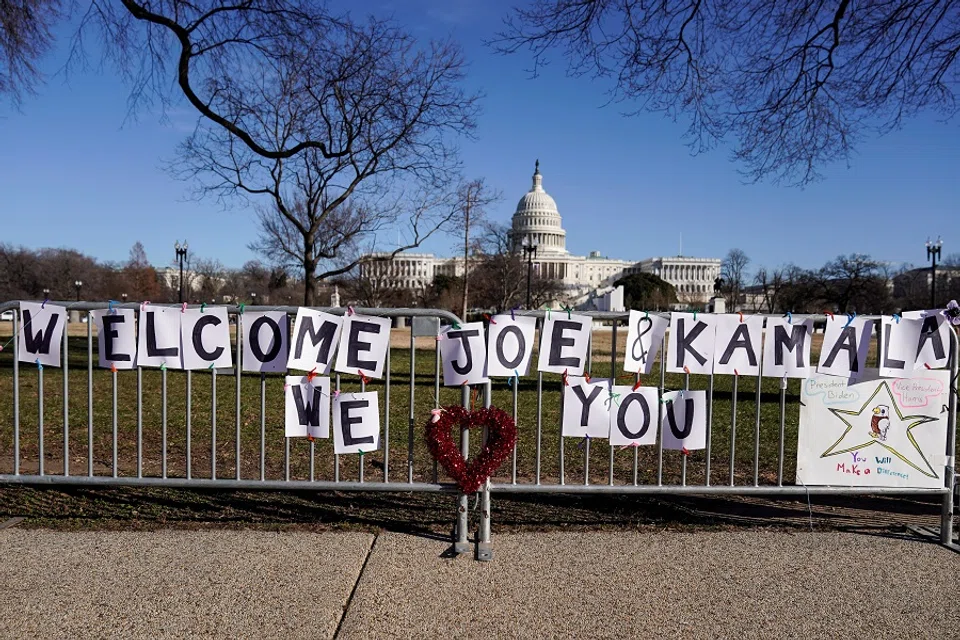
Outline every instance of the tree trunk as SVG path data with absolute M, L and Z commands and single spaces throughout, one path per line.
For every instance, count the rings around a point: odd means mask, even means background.
M 314 248 L 314 244 L 310 238 L 304 238 L 304 257 L 303 261 L 304 277 L 304 306 L 309 307 L 315 306 L 316 302 L 316 285 L 315 278 L 317 263 L 313 258 Z
M 466 192 L 464 215 L 464 267 L 462 296 L 462 311 L 461 318 L 465 323 L 467 320 L 468 298 L 469 262 L 469 239 L 471 199 L 472 195 L 470 186 Z

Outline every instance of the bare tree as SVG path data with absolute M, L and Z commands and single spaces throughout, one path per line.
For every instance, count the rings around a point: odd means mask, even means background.
M 750 262 L 749 258 L 741 249 L 735 248 L 729 251 L 727 255 L 723 260 L 721 266 L 721 276 L 724 281 L 724 286 L 731 297 L 730 301 L 732 310 L 736 310 L 741 301 L 741 293 L 745 285 L 746 269 Z
M 41 78 L 35 62 L 50 49 L 53 42 L 51 27 L 61 19 L 60 4 L 59 0 L 1 0 L 0 5 L 0 94 L 8 94 L 15 104 L 19 105 L 24 93 L 31 93 Z
M 181 160 L 171 166 L 176 176 L 199 180 L 198 197 L 264 199 L 258 211 L 261 233 L 253 248 L 278 265 L 296 269 L 305 281 L 304 304 L 314 304 L 314 282 L 351 271 L 360 262 L 359 246 L 388 229 L 403 229 L 401 245 L 376 258 L 386 260 L 423 242 L 458 215 L 455 182 L 459 168 L 455 138 L 473 131 L 477 97 L 462 90 L 463 60 L 459 47 L 448 41 L 424 47 L 391 23 L 372 19 L 358 25 L 345 18 L 335 25 L 297 38 L 300 48 L 287 48 L 271 58 L 274 67 L 245 72 L 257 76 L 249 92 L 234 92 L 236 118 L 248 118 L 250 129 L 276 149 L 286 148 L 305 136 L 339 148 L 335 154 L 309 145 L 296 153 L 269 157 L 243 143 L 235 132 L 202 124 L 181 147 Z
M 651 110 L 689 119 L 688 140 L 694 151 L 705 151 L 730 134 L 738 141 L 733 155 L 745 165 L 745 175 L 756 181 L 768 176 L 802 185 L 818 178 L 818 168 L 835 160 L 848 160 L 855 142 L 866 133 L 887 131 L 923 109 L 933 108 L 948 116 L 956 115 L 957 57 L 960 52 L 960 4 L 938 0 L 831 0 L 802 0 L 770 3 L 763 0 L 746 0 L 646 2 L 642 0 L 533 0 L 528 7 L 515 9 L 494 46 L 507 54 L 527 49 L 534 56 L 534 73 L 557 50 L 566 59 L 569 73 L 611 80 L 610 100 L 635 102 L 639 110 Z
M 889 279 L 883 265 L 869 256 L 862 254 L 839 255 L 835 260 L 826 263 L 819 273 L 819 279 L 825 294 L 825 300 L 839 312 L 880 313 L 888 312 L 892 305 L 890 291 L 888 285 Z
M 156 300 L 161 291 L 157 272 L 151 265 L 141 242 L 137 241 L 130 250 L 129 258 L 124 268 L 126 279 L 131 289 L 128 293 L 132 300 Z
M 773 313 L 782 310 L 781 294 L 788 282 L 789 266 L 770 269 L 760 266 L 754 277 L 754 283 L 760 288 L 759 305 L 754 311 Z
M 475 287 L 474 292 L 475 306 L 501 311 L 524 306 L 526 297 L 526 277 L 528 266 L 521 255 L 513 251 L 509 226 L 493 223 L 485 223 L 478 238 L 476 260 L 473 270 Z M 530 282 L 531 304 L 534 309 L 563 298 L 564 290 L 561 281 L 541 275 L 540 269 L 534 269 Z
M 491 191 L 482 178 L 462 184 L 457 191 L 461 214 L 456 217 L 453 224 L 453 229 L 463 235 L 463 255 L 462 300 L 460 312 L 460 317 L 466 320 L 468 311 L 468 294 L 470 279 L 470 254 L 478 249 L 477 242 L 471 245 L 471 231 L 475 228 L 482 228 L 485 222 L 485 208 L 501 198 L 499 192 Z

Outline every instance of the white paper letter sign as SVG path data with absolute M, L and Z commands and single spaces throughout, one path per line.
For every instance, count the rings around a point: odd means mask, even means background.
M 336 363 L 336 372 L 356 374 L 360 373 L 373 378 L 382 378 L 390 336 L 391 322 L 389 318 L 350 315 L 344 317 Z
M 939 310 L 904 312 L 903 319 L 923 319 L 923 324 L 918 345 L 916 349 L 916 357 L 915 368 L 925 370 L 928 366 L 933 369 L 946 367 L 948 363 L 948 353 L 950 342 L 950 325 L 946 323 L 944 317 Z
M 613 404 L 610 410 L 610 431 L 609 438 L 611 446 L 648 445 L 656 444 L 658 431 L 657 426 L 659 399 L 657 387 L 639 387 L 635 390 L 630 385 L 615 385 L 612 389 Z
M 286 312 L 252 312 L 248 311 L 240 316 L 243 335 L 243 347 L 242 370 L 252 372 L 270 372 L 274 373 L 286 371 L 288 336 L 288 324 Z
M 664 406 L 662 428 L 663 448 L 675 450 L 697 450 L 705 448 L 706 438 L 706 391 L 685 391 L 667 392 L 663 394 Z
M 42 365 L 59 367 L 61 363 L 61 342 L 65 325 L 66 311 L 65 307 L 45 303 L 44 305 L 28 302 L 20 302 L 21 326 L 18 342 L 18 361 L 33 363 L 38 361 Z
M 325 375 L 329 373 L 334 361 L 334 355 L 341 333 L 343 318 L 335 315 L 300 307 L 295 320 L 292 346 L 286 368 L 308 371 L 316 370 L 318 374 Z M 357 373 L 356 368 L 351 373 Z
M 902 319 L 897 320 L 890 316 L 882 316 L 881 323 L 879 370 L 880 377 L 906 378 L 912 375 L 923 323 L 920 319 Z
M 710 374 L 713 368 L 713 356 L 715 345 L 715 316 L 704 314 L 696 314 L 671 312 L 668 365 L 667 372 Z
M 553 311 L 544 323 L 541 335 L 538 369 L 543 372 L 560 373 L 566 372 L 571 376 L 582 376 L 587 357 L 592 323 L 590 316 L 570 315 Z
M 630 372 L 638 372 L 645 375 L 650 373 L 655 359 L 660 349 L 663 337 L 669 324 L 668 320 L 658 315 L 651 315 L 634 310 L 630 310 L 629 323 L 624 364 L 624 370 Z
M 98 339 L 99 366 L 105 368 L 115 368 L 119 370 L 126 370 L 133 369 L 136 355 L 136 317 L 133 309 L 114 309 L 112 310 L 96 310 L 92 312 L 93 321 L 97 329 Z
M 873 322 L 859 317 L 849 318 L 845 316 L 832 317 L 828 315 L 817 373 L 857 379 L 862 376 L 865 366 L 871 338 Z
M 228 317 L 225 307 L 212 307 L 202 311 L 198 309 L 184 309 L 181 314 L 181 338 L 183 349 L 183 369 L 229 368 L 233 366 Z
M 333 403 L 333 423 L 335 454 L 365 453 L 379 449 L 380 421 L 377 392 L 366 392 L 362 393 L 341 393 Z
M 179 308 L 143 306 L 139 315 L 137 361 L 137 366 L 150 367 L 158 367 L 165 364 L 168 368 L 177 369 L 181 368 L 181 336 L 180 332 L 181 312 Z
M 285 376 L 285 437 L 301 437 L 328 438 L 330 425 L 330 379 L 326 377 Z
M 441 333 L 439 344 L 443 364 L 444 380 L 444 386 L 459 386 L 465 383 L 470 384 L 486 382 L 486 352 L 483 322 L 475 322 L 462 325 L 460 329 L 449 328 Z
M 714 354 L 715 358 L 713 372 L 722 374 L 745 375 L 753 376 L 760 375 L 760 359 L 762 351 L 763 316 L 742 316 L 742 322 L 740 314 L 721 314 L 715 316 L 716 322 L 716 348 Z
M 488 326 L 488 375 L 492 377 L 510 377 L 527 375 L 535 336 L 536 319 L 532 317 L 518 316 L 514 319 L 509 315 L 495 315 Z
M 610 421 L 610 380 L 576 380 L 570 379 L 568 386 L 563 387 L 563 412 L 562 435 L 568 437 L 578 437 L 605 438 L 609 435 Z
M 762 367 L 764 376 L 780 378 L 807 378 L 812 372 L 810 356 L 813 328 L 813 319 L 807 319 L 802 322 L 792 322 L 792 319 L 767 317 Z

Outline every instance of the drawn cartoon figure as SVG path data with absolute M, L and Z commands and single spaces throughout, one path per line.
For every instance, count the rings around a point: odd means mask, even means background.
M 873 408 L 873 416 L 871 420 L 871 437 L 878 438 L 882 441 L 886 441 L 888 431 L 890 426 L 889 413 L 889 407 L 886 405 L 879 405 Z

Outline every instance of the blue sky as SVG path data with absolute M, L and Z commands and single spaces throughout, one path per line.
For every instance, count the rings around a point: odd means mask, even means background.
M 471 66 L 467 85 L 486 93 L 475 141 L 464 142 L 462 152 L 468 178 L 483 177 L 505 197 L 490 209 L 490 217 L 507 223 L 519 198 L 529 189 L 534 160 L 540 158 L 545 188 L 556 200 L 566 228 L 568 250 L 581 256 L 594 249 L 612 257 L 631 259 L 677 254 L 682 232 L 684 256 L 721 257 L 736 246 L 752 257 L 752 267 L 788 263 L 814 268 L 841 253 L 862 252 L 892 263 L 924 263 L 926 237 L 943 235 L 945 255 L 960 251 L 960 122 L 939 123 L 934 113 L 909 122 L 900 131 L 861 143 L 851 163 L 824 168 L 825 180 L 802 189 L 765 184 L 745 184 L 724 148 L 693 157 L 681 139 L 685 126 L 655 114 L 624 119 L 616 105 L 605 107 L 604 83 L 565 77 L 560 59 L 535 80 L 528 78 L 529 56 L 498 56 L 481 43 L 495 34 L 510 2 L 411 0 L 398 9 L 379 3 L 354 3 L 354 12 L 389 10 L 423 39 L 451 35 L 462 43 Z M 52 77 L 19 111 L 0 105 L 0 189 L 3 193 L 0 241 L 34 247 L 71 247 L 105 260 L 125 261 L 132 243 L 140 240 L 155 265 L 172 262 L 174 240 L 188 240 L 197 257 L 216 258 L 235 268 L 254 256 L 245 246 L 256 236 L 252 210 L 240 206 L 225 211 L 214 201 L 189 201 L 189 185 L 172 178 L 160 168 L 195 120 L 188 106 L 175 106 L 164 122 L 158 112 L 143 111 L 135 121 L 127 120 L 127 89 L 109 68 Z M 433 240 L 424 250 L 450 255 L 457 241 L 450 237 Z M 66 60 L 63 46 L 44 61 L 52 75 Z

